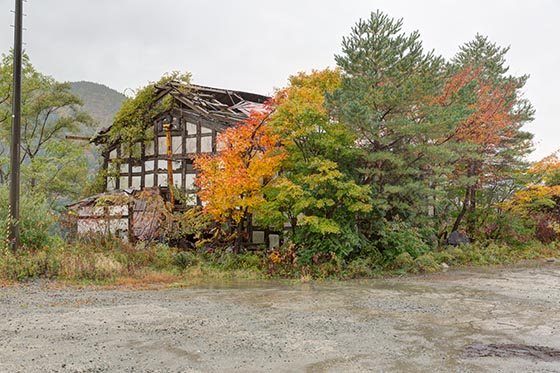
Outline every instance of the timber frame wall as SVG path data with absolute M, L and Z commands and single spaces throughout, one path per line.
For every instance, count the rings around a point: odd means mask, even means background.
M 107 190 L 122 189 L 134 189 L 139 190 L 153 186 L 168 187 L 168 182 L 166 133 L 163 127 L 164 120 L 157 120 L 149 131 L 153 132 L 153 139 L 146 143 L 138 143 L 127 153 L 127 146 L 119 144 L 114 145 L 107 150 L 104 155 L 104 164 L 109 173 L 107 180 Z M 194 193 L 194 182 L 195 172 L 193 166 L 192 158 L 195 154 L 216 152 L 216 136 L 219 131 L 224 129 L 199 118 L 194 118 L 188 114 L 181 117 L 173 116 L 171 133 L 174 185 L 184 193 L 191 191 Z
M 106 191 L 131 189 L 136 190 L 153 187 L 169 188 L 168 182 L 166 133 L 163 123 L 171 123 L 172 156 L 174 185 L 187 196 L 186 206 L 200 204 L 196 196 L 194 182 L 196 173 L 193 166 L 193 155 L 204 153 L 214 153 L 220 149 L 215 139 L 219 132 L 238 123 L 248 116 L 250 110 L 258 110 L 269 97 L 242 92 L 228 91 L 212 88 L 195 86 L 197 90 L 189 91 L 189 97 L 182 91 L 172 91 L 177 84 L 172 81 L 171 86 L 157 87 L 162 93 L 161 98 L 170 93 L 174 99 L 172 109 L 161 114 L 153 123 L 146 126 L 150 140 L 146 142 L 137 142 L 130 150 L 128 145 L 116 143 L 107 147 L 103 154 L 103 169 L 107 171 L 106 184 Z M 95 142 L 103 144 L 103 135 L 107 130 L 101 132 Z

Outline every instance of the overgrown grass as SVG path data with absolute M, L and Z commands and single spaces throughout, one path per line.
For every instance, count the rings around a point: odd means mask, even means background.
M 414 259 L 409 254 L 404 253 L 395 258 L 396 259 L 387 266 L 389 273 L 428 273 L 435 272 L 447 267 L 481 266 L 511 264 L 533 259 L 560 258 L 560 243 L 553 242 L 545 245 L 538 241 L 535 241 L 519 247 L 513 247 L 509 245 L 492 242 L 483 242 L 474 244 L 455 247 L 446 247 L 440 250 L 428 252 Z
M 262 271 L 262 258 L 255 254 L 248 253 L 235 256 L 231 253 L 207 254 L 187 252 L 162 244 L 143 245 L 145 244 L 132 245 L 119 239 L 96 236 L 87 240 L 50 247 L 46 246 L 39 250 L 20 250 L 15 253 L 6 249 L 0 251 L 0 285 L 36 278 L 44 278 L 62 280 L 75 284 L 118 285 L 137 287 L 152 284 L 182 284 L 199 283 L 204 280 L 255 279 L 266 277 Z
M 492 265 L 509 264 L 531 259 L 560 257 L 560 244 L 554 243 L 545 245 L 536 241 L 518 248 L 492 242 L 472 244 L 467 246 L 449 247 L 424 253 L 414 258 L 406 251 L 389 260 L 381 254 L 355 258 L 351 261 L 345 262 L 332 253 L 315 256 L 312 262 L 304 265 L 299 263 L 297 253 L 293 246 L 273 251 L 256 251 L 235 255 L 226 251 L 217 251 L 210 253 L 182 251 L 164 244 L 140 245 L 135 246 L 121 240 L 99 236 L 83 241 L 53 246 L 31 251 L 24 250 L 14 253 L 6 249 L 0 252 L 0 286 L 33 278 L 45 278 L 62 280 L 70 283 L 105 286 L 124 286 L 136 288 L 145 288 L 194 285 L 209 282 L 239 280 L 254 280 L 266 278 L 295 278 L 305 281 L 311 279 L 330 279 L 370 278 L 391 275 L 429 273 L 438 271 L 445 267 Z

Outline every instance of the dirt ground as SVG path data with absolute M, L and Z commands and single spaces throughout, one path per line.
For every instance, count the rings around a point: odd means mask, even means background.
M 428 276 L 381 280 L 308 283 L 273 282 L 217 284 L 200 287 L 144 291 L 62 288 L 45 281 L 16 286 L 0 288 L 0 372 L 335 372 L 560 372 L 560 264 L 541 261 L 519 268 L 481 269 L 440 273 Z

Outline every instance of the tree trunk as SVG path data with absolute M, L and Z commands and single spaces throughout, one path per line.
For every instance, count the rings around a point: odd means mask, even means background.
M 464 216 L 468 213 L 467 230 L 468 235 L 473 233 L 475 229 L 475 225 L 474 214 L 476 207 L 476 193 L 478 186 L 478 180 L 472 185 L 466 186 L 465 195 L 462 208 L 453 225 L 452 231 L 458 230 Z M 477 175 L 477 164 L 472 160 L 467 170 L 467 177 L 471 178 L 472 177 Z
M 243 219 L 241 219 L 236 228 L 236 237 L 234 246 L 233 250 L 233 254 L 236 255 L 240 252 L 241 247 L 242 243 L 243 223 Z
M 466 188 L 465 199 L 464 199 L 462 208 L 459 214 L 456 219 L 452 229 L 452 232 L 458 230 L 464 216 L 467 211 L 468 207 L 470 192 L 470 188 L 472 187 L 467 186 Z
M 468 234 L 472 237 L 474 232 L 476 228 L 476 224 L 475 213 L 477 201 L 476 202 L 477 183 L 468 189 L 470 189 L 469 204 L 468 203 L 467 225 L 466 229 Z
M 292 215 L 290 223 L 292 232 L 292 240 L 295 236 L 296 232 L 297 221 L 297 217 L 293 217 Z

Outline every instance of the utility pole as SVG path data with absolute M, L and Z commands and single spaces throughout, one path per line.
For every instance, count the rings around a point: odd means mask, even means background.
M 15 0 L 15 7 L 14 39 L 13 58 L 13 84 L 12 107 L 12 122 L 11 145 L 10 190 L 10 245 L 13 251 L 17 250 L 19 241 L 20 195 L 20 162 L 21 158 L 20 154 L 21 132 L 21 98 L 22 66 L 22 32 L 23 28 L 22 24 L 23 14 L 23 0 Z

